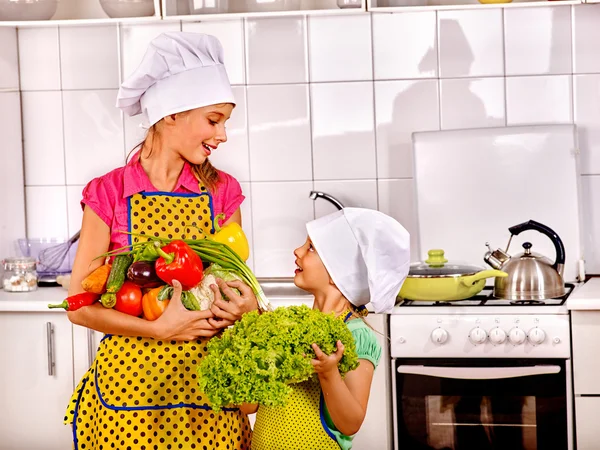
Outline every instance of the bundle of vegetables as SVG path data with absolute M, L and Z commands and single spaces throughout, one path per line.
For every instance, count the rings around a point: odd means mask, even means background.
M 202 234 L 202 239 L 171 240 L 133 233 L 128 234 L 142 238 L 139 242 L 104 254 L 99 257 L 115 256 L 112 263 L 101 266 L 95 270 L 83 280 L 82 286 L 86 292 L 101 295 L 100 301 L 103 306 L 137 316 L 143 315 L 147 320 L 155 320 L 163 313 L 173 293 L 172 280 L 178 280 L 183 287 L 182 302 L 188 310 L 203 310 L 211 308 L 214 298 L 214 294 L 210 287 L 218 277 L 226 281 L 241 280 L 250 286 L 255 293 L 262 309 L 271 310 L 270 305 L 254 275 L 245 263 L 249 253 L 248 243 L 245 235 L 239 224 L 233 223 L 221 227 L 217 224 L 223 215 L 218 215 L 213 222 L 216 234 L 206 235 Z M 228 300 L 224 294 L 223 299 Z
M 256 311 L 247 314 L 231 328 L 227 329 L 220 338 L 211 339 L 208 344 L 208 354 L 203 358 L 198 370 L 200 388 L 207 395 L 215 411 L 227 405 L 239 405 L 243 403 L 256 403 L 269 406 L 283 406 L 291 389 L 289 385 L 307 380 L 315 373 L 311 361 L 315 356 L 311 345 L 315 342 L 326 355 L 336 351 L 336 341 L 340 339 L 346 348 L 338 366 L 342 375 L 356 368 L 358 363 L 354 340 L 349 330 L 343 321 L 331 314 L 326 314 L 303 305 L 277 309 L 271 312 L 260 314 Z

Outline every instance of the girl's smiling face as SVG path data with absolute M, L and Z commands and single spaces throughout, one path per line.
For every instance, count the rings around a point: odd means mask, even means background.
M 315 248 L 314 248 L 310 237 L 307 237 L 306 243 L 294 251 L 296 258 L 296 264 L 297 268 L 295 272 L 294 282 L 296 286 L 309 292 L 314 294 L 317 292 L 324 292 L 332 283 L 330 276 Z
M 227 137 L 225 125 L 232 113 L 234 105 L 225 102 L 225 104 L 213 105 L 199 108 L 170 116 L 165 118 L 170 132 L 169 145 L 176 150 L 182 158 L 193 164 L 199 165 L 203 163 L 219 145 L 227 141 Z

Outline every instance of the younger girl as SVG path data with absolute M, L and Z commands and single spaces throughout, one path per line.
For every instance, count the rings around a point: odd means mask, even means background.
M 410 261 L 409 234 L 397 221 L 379 211 L 356 208 L 347 208 L 307 224 L 308 238 L 304 245 L 295 250 L 297 268 L 295 272 L 294 283 L 315 296 L 313 308 L 329 313 L 333 312 L 346 323 L 354 338 L 360 366 L 342 378 L 337 365 L 343 356 L 344 346 L 337 341 L 337 351 L 329 355 L 324 354 L 317 345 L 312 344 L 316 357 L 312 362 L 319 381 L 308 381 L 290 386 L 294 389 L 285 407 L 273 407 L 245 405 L 241 408 L 248 413 L 257 412 L 252 441 L 252 450 L 351 449 L 353 436 L 360 428 L 365 417 L 373 374 L 381 356 L 381 348 L 374 333 L 360 317 L 367 314 L 365 305 L 370 302 L 375 312 L 388 312 L 394 305 L 402 284 L 407 275 Z

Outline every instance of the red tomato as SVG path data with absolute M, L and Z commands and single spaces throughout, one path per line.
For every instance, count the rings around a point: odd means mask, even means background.
M 142 292 L 140 287 L 131 281 L 125 281 L 121 288 L 116 295 L 117 299 L 114 308 L 115 310 L 134 316 L 141 316 L 143 312 L 142 301 Z

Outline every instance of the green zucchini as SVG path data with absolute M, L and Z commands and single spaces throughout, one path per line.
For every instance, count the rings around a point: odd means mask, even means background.
M 114 307 L 116 300 L 116 294 L 121 288 L 126 279 L 127 271 L 129 267 L 133 262 L 134 256 L 127 254 L 116 255 L 113 261 L 110 273 L 107 281 L 106 292 L 101 297 L 101 301 L 102 305 L 108 308 Z

